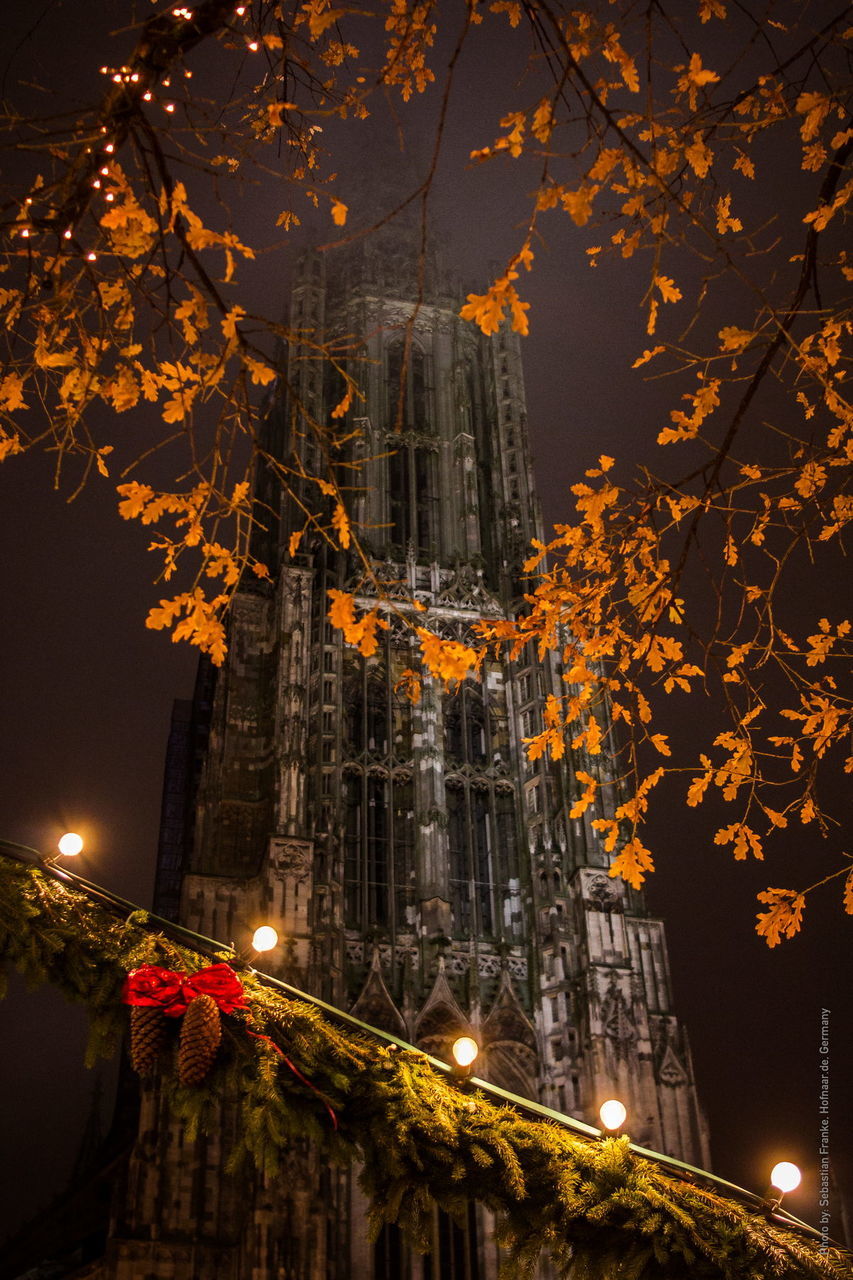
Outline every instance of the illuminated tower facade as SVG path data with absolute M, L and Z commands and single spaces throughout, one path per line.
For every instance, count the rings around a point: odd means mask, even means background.
M 440 1057 L 458 1032 L 470 1029 L 484 1047 L 478 1074 L 593 1124 L 602 1099 L 617 1094 L 629 1107 L 633 1140 L 707 1167 L 708 1151 L 684 1029 L 673 1012 L 663 925 L 647 913 L 641 896 L 607 875 L 610 860 L 590 822 L 613 811 L 614 789 L 599 758 L 577 753 L 557 762 L 527 760 L 522 741 L 538 730 L 545 696 L 565 689 L 556 660 L 526 653 L 512 664 L 492 655 L 479 674 L 449 692 L 428 678 L 416 704 L 398 687 L 404 670 L 418 666 L 413 621 L 465 643 L 477 618 L 505 618 L 519 604 L 526 548 L 542 531 L 531 470 L 519 339 L 504 327 L 490 340 L 459 319 L 460 293 L 431 260 L 416 266 L 406 239 L 389 234 L 327 258 L 310 253 L 301 262 L 292 291 L 290 327 L 347 343 L 346 365 L 361 391 L 340 426 L 339 463 L 351 469 L 351 509 L 374 572 L 397 596 L 374 655 L 362 658 L 327 621 L 330 588 L 351 592 L 362 609 L 377 603 L 370 575 L 358 559 L 306 531 L 294 556 L 287 549 L 303 518 L 293 502 L 280 511 L 273 486 L 259 480 L 265 527 L 259 534 L 272 579 L 237 592 L 231 616 L 229 654 L 214 683 L 200 681 L 194 713 L 178 717 L 171 750 L 186 779 L 168 794 L 158 885 L 161 906 L 204 935 L 243 945 L 260 922 L 275 923 L 282 943 L 266 960 L 269 971 Z M 188 1171 L 163 1192 L 157 1168 L 175 1163 L 158 1138 L 157 1094 L 143 1094 L 143 1131 L 161 1154 L 140 1144 L 130 1166 L 130 1192 L 115 1237 L 152 1276 L 196 1275 L 175 1255 L 164 1271 L 161 1250 L 199 1248 L 217 1275 L 302 1280 L 489 1280 L 498 1261 L 473 1211 L 467 1229 L 436 1214 L 436 1248 L 428 1259 L 410 1255 L 393 1230 L 369 1247 L 355 1179 L 317 1166 L 309 1149 L 294 1149 L 290 1175 L 235 1198 L 220 1174 L 228 1134 L 191 1154 Z M 324 467 L 309 419 L 325 423 L 341 397 L 340 379 L 306 346 L 293 345 L 269 407 L 268 447 L 290 467 L 316 476 Z M 580 791 L 576 768 L 599 777 L 603 800 L 579 820 L 567 816 Z M 139 1243 L 153 1214 L 159 1214 L 159 1242 Z M 317 487 L 306 480 L 305 506 L 315 508 Z

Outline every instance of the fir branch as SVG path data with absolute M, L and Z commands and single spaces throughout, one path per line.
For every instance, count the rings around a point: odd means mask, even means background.
M 426 1248 L 433 1203 L 458 1216 L 473 1199 L 496 1214 L 498 1238 L 507 1250 L 506 1275 L 515 1278 L 531 1275 L 543 1248 L 551 1254 L 560 1274 L 578 1280 L 673 1280 L 684 1275 L 711 1280 L 763 1280 L 772 1275 L 794 1280 L 851 1280 L 850 1255 L 833 1247 L 822 1253 L 814 1239 L 701 1187 L 687 1184 L 631 1151 L 628 1139 L 589 1139 L 490 1102 L 482 1093 L 458 1089 L 416 1051 L 400 1050 L 341 1029 L 306 1002 L 285 997 L 249 971 L 240 973 L 251 1009 L 223 1018 L 224 1038 L 213 1069 L 198 1087 L 180 1087 L 174 1072 L 165 1071 L 142 1087 L 161 1089 L 192 1135 L 213 1129 L 221 1121 L 223 1101 L 238 1100 L 242 1115 L 228 1159 L 228 1170 L 237 1170 L 248 1158 L 270 1173 L 294 1136 L 309 1136 L 338 1161 L 359 1160 L 376 1232 L 384 1221 L 397 1221 L 418 1247 Z M 90 1009 L 94 1052 L 113 1053 L 128 1019 L 120 994 L 126 973 L 144 962 L 195 971 L 208 965 L 210 957 L 167 938 L 140 912 L 121 915 L 34 867 L 0 856 L 0 958 L 14 964 L 31 984 L 48 982 Z M 272 1039 L 311 1082 L 310 1088 L 290 1073 L 264 1036 Z M 337 1115 L 337 1132 L 328 1125 L 327 1099 Z

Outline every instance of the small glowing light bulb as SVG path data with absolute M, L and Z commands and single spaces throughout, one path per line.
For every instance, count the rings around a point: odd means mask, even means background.
M 245 6 L 238 6 L 235 11 L 238 16 L 243 16 L 245 13 Z
M 614 1132 L 622 1127 L 627 1117 L 627 1111 L 623 1103 L 617 1099 L 609 1099 L 602 1104 L 599 1111 L 599 1116 L 603 1127 L 609 1131 Z
M 170 113 L 174 112 L 175 108 L 174 103 L 168 103 L 164 105 L 164 109 Z
M 249 40 L 249 47 L 252 51 L 252 53 L 258 53 L 258 44 L 257 40 Z
M 114 202 L 114 194 L 110 192 L 105 195 L 105 200 L 108 202 Z
M 29 229 L 25 227 L 21 229 L 20 235 L 24 238 L 28 238 L 30 234 Z
M 105 152 L 110 153 L 114 153 L 114 143 L 108 143 L 105 147 Z
M 784 1194 L 793 1190 L 801 1184 L 801 1173 L 798 1167 L 791 1162 L 783 1161 L 776 1164 L 771 1171 L 771 1185 Z
M 275 929 L 270 926 L 266 925 L 256 929 L 253 935 L 252 942 L 253 949 L 258 952 L 263 952 L 271 950 L 278 944 L 278 935 Z
M 91 262 L 95 261 L 97 259 L 97 255 L 94 251 L 90 251 L 86 256 L 87 260 Z
M 147 101 L 151 101 L 153 96 L 151 91 L 146 91 L 143 95 L 143 100 Z
M 479 1054 L 479 1047 L 476 1041 L 470 1036 L 461 1036 L 456 1039 L 452 1046 L 452 1054 L 457 1065 L 463 1068 L 469 1067 L 475 1061 Z
M 105 176 L 109 176 L 109 167 L 105 165 L 101 168 L 100 173 Z
M 59 851 L 63 856 L 70 857 L 78 855 L 83 849 L 83 841 L 79 834 L 72 832 L 68 832 L 63 835 L 58 842 L 58 847 Z
M 63 233 L 63 238 L 68 239 L 72 239 L 72 233 L 71 229 L 66 229 Z

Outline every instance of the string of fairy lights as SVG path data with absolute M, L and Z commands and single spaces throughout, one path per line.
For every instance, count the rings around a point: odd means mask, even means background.
M 90 178 L 80 175 L 80 185 L 89 191 L 100 194 L 107 205 L 115 203 L 118 192 L 118 175 L 113 166 L 117 150 L 129 132 L 130 107 L 139 110 L 141 103 L 158 104 L 157 88 L 168 90 L 172 87 L 171 72 L 163 73 L 163 68 L 147 65 L 140 59 L 120 66 L 101 65 L 100 74 L 108 78 L 121 92 L 123 102 L 111 104 L 120 110 L 103 109 L 102 117 L 112 114 L 115 118 L 111 124 L 98 125 L 101 140 L 84 146 L 77 163 L 91 172 Z M 97 249 L 70 245 L 75 238 L 75 227 L 88 202 L 77 198 L 75 216 L 69 220 L 62 218 L 63 208 L 52 208 L 49 203 L 42 214 L 37 213 L 37 202 L 49 196 L 49 188 L 44 188 L 44 196 L 37 192 L 26 197 L 10 230 L 12 236 L 28 242 L 42 233 L 50 232 L 57 235 L 64 255 L 76 253 L 88 263 L 97 262 L 99 255 Z M 153 21 L 174 20 L 169 35 L 175 44 L 174 58 L 179 57 L 185 43 L 192 45 L 210 30 L 226 27 L 233 31 L 225 20 L 211 22 L 208 15 L 214 8 L 241 20 L 245 19 L 249 5 L 202 5 L 195 8 L 177 7 L 154 16 Z M 258 53 L 263 45 L 251 32 L 241 38 L 248 53 Z M 171 94 L 158 100 L 166 115 L 174 115 L 178 105 Z M 184 66 L 181 73 L 186 81 L 193 77 L 192 69 Z M 142 31 L 147 32 L 150 24 L 146 24 Z
M 452 1062 L 444 1062 L 428 1054 L 422 1055 L 462 1086 L 471 1084 L 505 1104 L 509 1103 L 521 1111 L 554 1121 L 587 1137 L 627 1137 L 628 1110 L 620 1099 L 610 1097 L 599 1108 L 600 1130 L 530 1100 L 510 1093 L 472 1074 L 482 1047 L 471 1033 L 465 1033 L 454 1040 L 451 1046 Z M 823 1239 L 817 1230 L 782 1208 L 783 1197 L 801 1185 L 802 1175 L 797 1165 L 787 1159 L 776 1163 L 770 1172 L 769 1187 L 762 1197 L 707 1171 L 696 1168 L 667 1155 L 630 1143 L 631 1152 L 656 1161 L 677 1175 L 694 1181 L 697 1177 L 748 1203 L 750 1207 L 778 1216 L 785 1224 L 816 1238 Z M 314 1005 L 323 1013 L 411 1052 L 422 1053 L 418 1048 L 369 1025 L 313 996 L 254 968 L 254 962 L 280 945 L 278 930 L 269 924 L 261 924 L 253 931 L 250 948 L 243 958 L 252 962 L 252 971 L 263 982 Z M 118 906 L 135 910 L 134 905 L 56 865 L 59 859 L 74 858 L 84 850 L 84 839 L 77 832 L 65 832 L 58 841 L 56 854 L 48 858 L 27 847 L 0 840 L 0 850 L 34 855 L 44 868 Z M 196 934 L 182 926 L 152 917 L 162 929 L 179 935 L 182 941 L 192 940 L 203 949 L 217 948 L 219 953 L 226 948 L 223 944 Z

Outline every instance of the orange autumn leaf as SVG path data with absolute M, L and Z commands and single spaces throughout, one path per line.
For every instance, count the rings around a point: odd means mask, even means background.
M 756 933 L 766 939 L 768 946 L 772 948 L 779 944 L 783 937 L 790 938 L 800 931 L 805 903 L 804 895 L 794 890 L 769 888 L 757 894 L 757 899 L 769 907 L 769 911 L 757 913 Z
M 429 673 L 445 682 L 464 679 L 478 668 L 478 656 L 474 650 L 458 641 L 444 640 L 426 629 L 418 626 L 417 633 L 420 638 L 422 659 Z
M 654 871 L 654 862 L 650 852 L 636 836 L 624 845 L 613 862 L 608 872 L 609 877 L 619 876 L 635 889 L 639 891 L 647 874 Z
M 380 617 L 376 608 L 357 618 L 355 612 L 355 601 L 352 595 L 336 589 L 330 589 L 327 593 L 331 601 L 327 616 L 332 626 L 342 631 L 345 640 L 359 649 L 363 656 L 370 657 L 375 653 L 378 646 L 377 629 L 388 630 L 388 622 Z
M 337 503 L 332 516 L 332 525 L 337 530 L 340 546 L 344 549 L 348 549 L 351 543 L 351 528 L 349 519 L 345 510 L 341 503 Z

